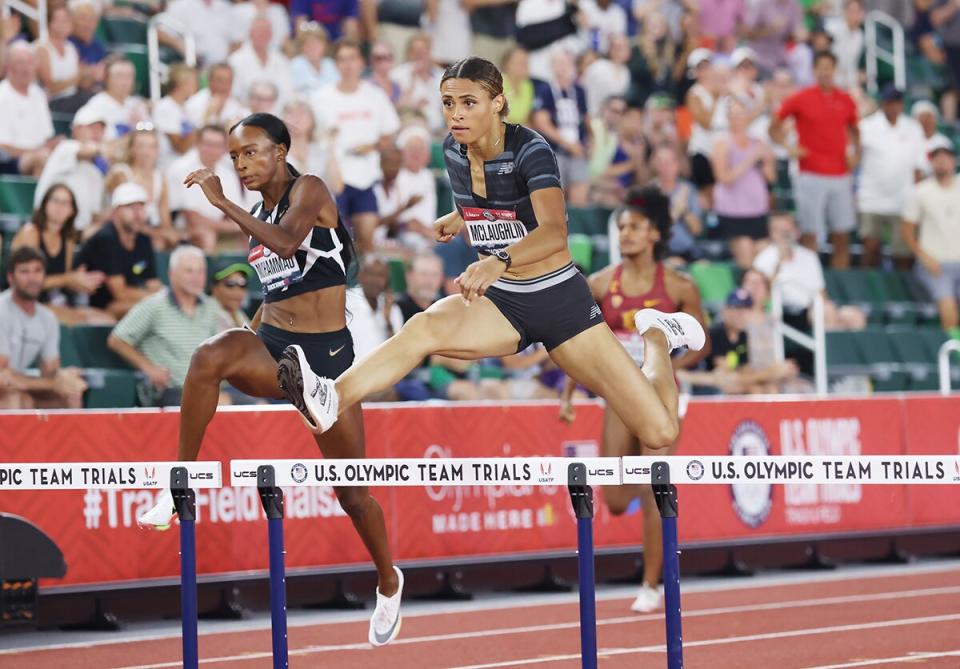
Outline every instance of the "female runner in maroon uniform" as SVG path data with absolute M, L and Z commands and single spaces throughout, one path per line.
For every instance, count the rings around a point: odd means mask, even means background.
M 643 364 L 643 340 L 636 330 L 633 317 L 641 310 L 651 308 L 666 312 L 684 311 L 704 324 L 699 290 L 690 279 L 664 266 L 660 260 L 665 252 L 672 224 L 669 199 L 653 186 L 631 191 L 617 221 L 623 262 L 608 267 L 590 276 L 588 280 L 592 294 L 599 304 L 605 321 L 639 366 Z M 660 517 L 650 486 L 607 486 L 603 488 L 604 501 L 615 516 L 625 513 L 632 500 L 639 496 L 642 502 L 643 520 L 644 578 L 638 595 L 631 608 L 638 612 L 649 612 L 659 607 L 661 598 L 658 586 L 662 569 L 662 538 Z M 601 450 L 603 456 L 659 455 L 676 453 L 675 443 L 665 451 L 651 449 L 643 445 L 608 405 L 605 411 Z M 694 366 L 709 354 L 709 340 L 700 351 L 689 350 L 672 359 L 674 370 Z M 575 417 L 571 399 L 575 384 L 568 379 L 561 400 L 561 419 L 571 423 Z

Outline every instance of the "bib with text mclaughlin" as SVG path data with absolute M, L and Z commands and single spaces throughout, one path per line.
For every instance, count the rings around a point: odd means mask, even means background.
M 295 257 L 287 259 L 283 258 L 261 244 L 250 249 L 248 261 L 257 273 L 261 284 L 267 293 L 285 289 L 290 285 L 301 281 L 303 277 Z
M 516 212 L 511 210 L 491 209 L 472 207 L 463 207 L 462 212 L 470 241 L 472 247 L 488 251 L 502 249 L 507 247 L 523 239 L 527 234 L 527 230 L 524 224 L 516 219 Z

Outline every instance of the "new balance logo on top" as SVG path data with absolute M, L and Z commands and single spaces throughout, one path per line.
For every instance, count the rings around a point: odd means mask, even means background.
M 500 175 L 507 175 L 511 174 L 514 170 L 514 162 L 504 162 L 500 163 L 497 174 Z
M 588 320 L 591 320 L 597 317 L 601 317 L 602 313 L 600 308 L 598 305 L 594 304 L 591 308 L 589 313 Z

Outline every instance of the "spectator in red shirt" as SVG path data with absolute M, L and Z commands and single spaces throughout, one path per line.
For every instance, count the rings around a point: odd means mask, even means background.
M 823 51 L 816 54 L 814 62 L 815 84 L 799 91 L 785 99 L 770 126 L 770 135 L 776 142 L 784 144 L 784 122 L 789 116 L 795 119 L 798 143 L 794 150 L 799 159 L 800 171 L 794 185 L 798 221 L 802 234 L 802 244 L 815 251 L 828 230 L 833 250 L 831 266 L 836 269 L 849 268 L 849 234 L 856 224 L 851 173 L 859 160 L 860 145 L 856 104 L 848 94 L 835 87 L 836 58 L 831 52 Z

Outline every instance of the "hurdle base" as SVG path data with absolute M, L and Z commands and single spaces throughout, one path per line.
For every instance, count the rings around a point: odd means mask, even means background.
M 474 595 L 464 590 L 460 584 L 452 577 L 450 571 L 444 571 L 434 575 L 440 583 L 438 589 L 434 591 L 414 596 L 413 599 L 420 600 L 449 601 L 469 601 L 473 599 Z M 457 572 L 458 579 L 461 572 Z
M 197 619 L 206 620 L 241 620 L 250 618 L 251 614 L 249 610 L 243 607 L 238 598 L 239 594 L 237 588 L 221 588 L 219 591 L 219 601 L 215 607 L 199 613 Z
M 345 587 L 342 579 L 337 579 L 334 593 L 329 599 L 317 602 L 311 602 L 299 605 L 299 608 L 311 610 L 361 610 L 366 608 L 366 603 Z
M 104 609 L 100 598 L 95 598 L 95 610 L 88 619 L 74 623 L 58 626 L 59 629 L 65 631 L 119 631 L 125 628 L 124 623 L 112 612 Z
M 561 593 L 572 592 L 574 589 L 574 584 L 559 578 L 556 574 L 552 565 L 547 563 L 544 568 L 542 580 L 532 585 L 518 587 L 513 589 L 514 592 L 531 593 Z

